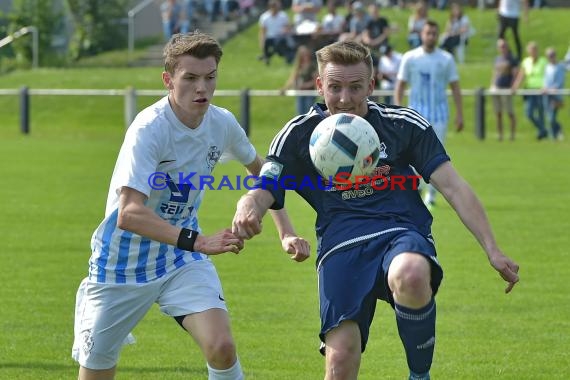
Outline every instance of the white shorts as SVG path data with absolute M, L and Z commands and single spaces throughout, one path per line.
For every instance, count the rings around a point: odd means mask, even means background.
M 220 281 L 214 266 L 210 260 L 198 260 L 185 265 L 179 269 L 152 282 L 143 284 L 102 284 L 85 280 L 81 284 L 77 292 L 75 318 L 75 335 L 72 356 L 81 366 L 91 369 L 109 369 L 116 365 L 122 345 L 127 342 L 130 333 L 155 302 L 159 305 L 161 311 L 165 314 L 173 317 L 191 314 L 214 308 L 227 310 Z

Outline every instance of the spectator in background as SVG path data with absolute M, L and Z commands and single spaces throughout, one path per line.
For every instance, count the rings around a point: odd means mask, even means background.
M 505 40 L 503 39 L 498 39 L 497 44 L 498 55 L 495 59 L 492 79 L 491 84 L 491 90 L 511 89 L 518 70 L 518 62 L 513 56 Z M 512 94 L 492 95 L 493 106 L 497 121 L 498 140 L 503 141 L 503 121 L 502 117 L 503 113 L 507 112 L 510 122 L 510 139 L 512 142 L 515 138 L 516 124 L 516 118 L 513 109 Z
M 459 81 L 459 77 L 454 59 L 449 53 L 437 47 L 439 32 L 438 24 L 433 21 L 428 20 L 423 27 L 421 36 L 422 46 L 405 53 L 400 66 L 394 93 L 396 105 L 402 105 L 404 90 L 408 82 L 410 87 L 409 106 L 425 117 L 432 126 L 439 140 L 443 145 L 446 139 L 449 110 L 447 99 L 446 88 L 449 84 L 451 89 L 455 105 L 457 131 L 461 131 L 463 127 L 463 109 Z M 432 208 L 435 204 L 436 190 L 431 184 L 427 184 L 423 200 L 428 209 Z
M 567 71 L 570 71 L 570 45 L 569 47 L 566 54 L 564 58 L 564 61 L 565 67 Z
M 415 4 L 414 9 L 414 13 L 409 17 L 408 22 L 408 35 L 407 40 L 410 48 L 412 49 L 421 46 L 421 33 L 422 29 L 428 18 L 428 6 L 425 0 L 421 0 Z
M 544 85 L 544 79 L 547 60 L 543 57 L 539 57 L 538 52 L 538 47 L 535 41 L 530 41 L 527 46 L 527 50 L 528 56 L 522 61 L 521 66 L 513 85 L 512 90 L 515 91 L 523 85 L 525 89 L 536 90 L 541 90 Z M 548 137 L 547 129 L 545 129 L 543 96 L 539 94 L 533 94 L 531 95 L 524 95 L 525 105 L 525 113 L 527 117 L 533 124 L 536 128 L 538 132 L 537 139 L 541 140 Z
M 291 8 L 294 14 L 293 21 L 295 28 L 299 27 L 302 23 L 307 21 L 310 23 L 318 24 L 317 16 L 319 12 L 323 5 L 322 0 L 293 0 Z
M 524 15 L 524 19 L 528 22 L 528 0 L 499 0 L 498 11 L 499 27 L 498 38 L 505 39 L 505 34 L 507 29 L 511 29 L 514 38 L 517 54 L 516 59 L 520 60 L 522 56 L 522 48 L 518 28 L 521 11 L 521 4 L 522 4 Z
M 172 35 L 180 32 L 185 33 L 189 30 L 181 30 L 181 26 L 184 25 L 189 26 L 184 23 L 185 18 L 184 14 L 185 14 L 180 3 L 176 0 L 167 0 L 162 3 L 160 8 L 161 12 L 163 28 L 163 32 L 165 40 L 168 41 Z
M 291 89 L 300 90 L 315 90 L 315 81 L 318 74 L 314 51 L 307 46 L 302 45 L 298 47 L 292 72 L 285 85 L 283 90 Z M 315 101 L 315 96 L 311 95 L 298 95 L 296 98 L 296 110 L 297 114 L 306 114 Z
M 462 44 L 467 44 L 468 39 L 472 30 L 470 21 L 468 16 L 464 14 L 461 6 L 457 3 L 452 3 L 450 9 L 450 14 L 447 22 L 445 31 L 442 35 L 442 42 L 440 46 L 443 49 L 454 55 L 455 55 L 458 47 Z M 460 62 L 463 60 L 461 56 Z
M 335 0 L 327 0 L 327 12 L 322 18 L 317 30 L 316 36 L 315 36 L 318 43 L 314 46 L 315 50 L 321 47 L 337 41 L 344 30 L 345 24 L 345 16 L 338 14 L 336 2 Z
M 328 12 L 322 18 L 319 30 L 321 34 L 327 34 L 332 36 L 336 36 L 336 39 L 343 32 L 345 23 L 345 17 L 339 14 L 338 14 L 336 2 L 335 0 L 327 0 L 327 8 Z
M 356 0 L 347 0 L 345 3 L 346 12 L 343 33 L 348 33 L 349 31 L 350 22 L 354 14 L 353 4 L 357 2 Z
M 259 43 L 262 53 L 257 59 L 262 60 L 269 66 L 271 57 L 275 54 L 282 56 L 288 63 L 292 63 L 295 53 L 290 34 L 291 27 L 288 15 L 281 9 L 281 4 L 280 0 L 269 0 L 268 5 L 268 10 L 261 14 L 259 21 Z
M 188 33 L 191 29 L 193 20 L 194 12 L 194 6 L 191 0 L 182 0 L 182 9 L 181 24 L 180 33 Z
M 558 90 L 564 88 L 565 74 L 565 69 L 562 63 L 557 62 L 556 52 L 552 47 L 546 48 L 546 57 L 548 61 L 545 70 L 544 83 L 545 97 L 545 106 L 547 119 L 549 123 L 553 139 L 563 140 L 562 128 L 557 119 L 558 110 L 563 106 L 563 100 L 562 95 L 549 93 L 550 90 Z
M 401 62 L 402 54 L 393 50 L 393 49 L 389 44 L 380 48 L 381 54 L 377 72 L 379 73 L 377 77 L 380 84 L 380 90 L 391 90 L 393 93 L 397 79 L 397 75 Z M 384 98 L 384 104 L 392 104 L 392 96 L 387 94 Z
M 370 19 L 363 4 L 359 1 L 357 1 L 352 4 L 352 16 L 349 21 L 348 32 L 343 33 L 339 38 L 340 41 L 345 41 L 349 40 L 358 42 L 362 42 L 362 33 L 365 29 L 368 24 L 369 19 Z
M 380 48 L 388 45 L 388 40 L 390 33 L 390 28 L 388 20 L 380 15 L 379 5 L 372 3 L 368 7 L 368 13 L 369 19 L 367 24 L 362 33 L 362 43 L 368 47 L 372 54 L 374 67 L 377 68 L 378 66 L 380 54 Z

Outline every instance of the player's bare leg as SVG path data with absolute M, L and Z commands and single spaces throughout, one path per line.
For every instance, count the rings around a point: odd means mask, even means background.
M 502 112 L 497 112 L 496 114 L 497 122 L 498 140 L 501 141 L 503 140 L 503 121 Z
M 429 379 L 429 371 L 432 361 L 435 342 L 435 320 L 436 310 L 430 283 L 431 279 L 431 268 L 427 258 L 415 253 L 402 253 L 394 258 L 389 268 L 388 281 L 395 303 L 395 312 L 399 333 L 405 349 L 408 364 L 410 371 L 410 379 Z
M 79 374 L 78 379 L 81 380 L 113 380 L 115 375 L 115 371 L 116 367 L 108 369 L 102 370 L 94 370 L 86 368 L 81 366 L 79 370 Z
M 182 323 L 185 329 L 190 333 L 201 349 L 208 363 L 209 379 L 224 379 L 226 378 L 234 380 L 243 378 L 241 367 L 237 357 L 235 344 L 231 332 L 228 314 L 225 310 L 213 308 L 199 313 L 190 314 L 186 316 Z
M 513 141 L 515 140 L 516 120 L 516 117 L 514 113 L 509 113 L 510 127 L 510 140 Z
M 361 357 L 361 338 L 360 331 L 356 322 L 352 321 L 342 321 L 339 326 L 329 331 L 326 335 L 326 365 L 325 380 L 357 380 Z

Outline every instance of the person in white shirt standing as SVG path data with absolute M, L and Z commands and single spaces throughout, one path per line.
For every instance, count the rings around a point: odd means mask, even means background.
M 209 256 L 226 252 L 238 253 L 243 247 L 243 240 L 237 237 L 227 228 L 208 236 L 201 233 L 197 215 L 204 193 L 202 178 L 209 177 L 218 161 L 231 158 L 238 160 L 254 175 L 258 175 L 263 162 L 233 115 L 227 110 L 210 104 L 216 86 L 218 67 L 222 54 L 221 46 L 211 36 L 198 32 L 174 35 L 165 47 L 165 70 L 161 76 L 169 94 L 139 113 L 127 131 L 117 159 L 109 190 L 105 217 L 92 236 L 88 277 L 82 283 L 77 294 L 75 332 L 72 356 L 80 365 L 79 380 L 113 379 L 122 343 L 154 303 L 193 337 L 201 349 L 207 363 L 209 380 L 242 380 L 243 374 L 237 355 L 220 280 Z M 308 257 L 309 248 L 306 240 L 296 237 L 284 209 L 273 214 L 285 250 L 293 255 L 293 259 L 301 261 Z
M 394 95 L 394 104 L 402 105 L 405 87 L 409 83 L 410 88 L 409 101 L 409 107 L 417 111 L 428 120 L 433 127 L 439 140 L 444 144 L 446 136 L 449 115 L 446 90 L 448 83 L 451 89 L 456 109 L 456 129 L 460 132 L 463 128 L 463 111 L 458 72 L 453 56 L 449 53 L 437 47 L 439 32 L 439 25 L 432 20 L 428 20 L 422 29 L 421 33 L 422 45 L 405 53 L 398 72 Z M 424 198 L 425 204 L 429 207 L 433 207 L 436 190 L 428 183 Z
M 505 33 L 507 29 L 511 29 L 513 34 L 517 54 L 516 59 L 521 61 L 522 53 L 522 47 L 518 27 L 521 14 L 521 4 L 522 4 L 524 20 L 528 20 L 528 0 L 500 0 L 498 6 L 498 14 L 499 24 L 498 39 L 505 39 Z

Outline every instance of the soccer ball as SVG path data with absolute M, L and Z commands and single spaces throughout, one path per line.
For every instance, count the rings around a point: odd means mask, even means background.
M 333 183 L 339 183 L 338 179 L 355 183 L 355 176 L 371 176 L 375 169 L 380 157 L 380 143 L 378 135 L 372 126 L 364 119 L 356 115 L 345 113 L 339 113 L 327 117 L 319 123 L 312 133 L 309 145 L 309 151 L 311 159 L 317 171 L 328 181 L 331 177 Z

